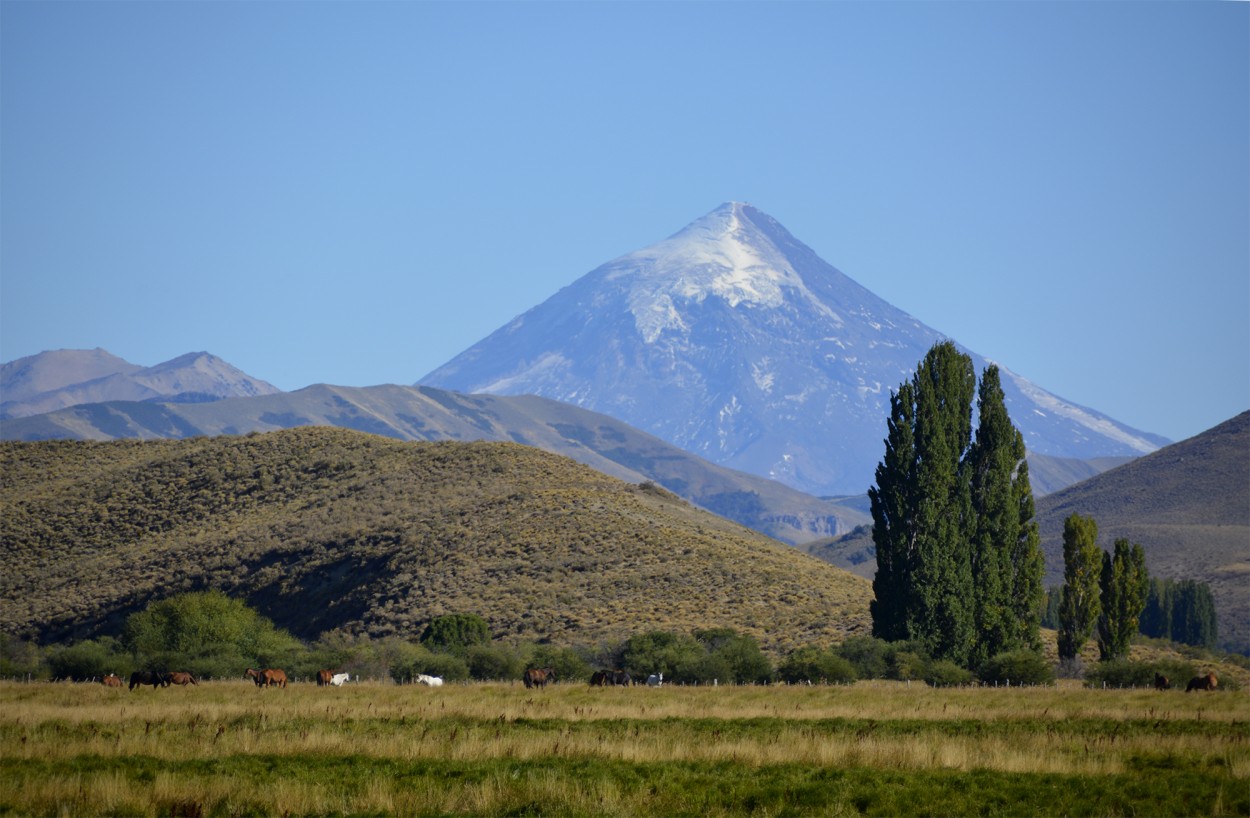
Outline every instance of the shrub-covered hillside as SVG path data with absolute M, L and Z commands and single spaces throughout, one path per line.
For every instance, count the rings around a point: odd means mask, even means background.
M 0 443 L 0 530 L 3 540 L 0 586 L 0 629 L 9 634 L 57 641 L 114 632 L 127 614 L 174 593 L 213 588 L 245 601 L 280 626 L 308 639 L 328 630 L 416 637 L 433 615 L 478 612 L 498 637 L 587 645 L 653 628 L 680 630 L 726 626 L 753 635 L 769 650 L 867 632 L 870 583 L 701 510 L 654 486 L 627 484 L 556 455 L 509 443 L 407 443 L 357 432 L 318 427 L 245 436 L 165 441 Z

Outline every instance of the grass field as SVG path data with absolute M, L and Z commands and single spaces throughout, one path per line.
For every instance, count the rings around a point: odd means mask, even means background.
M 185 688 L 116 690 L 98 685 L 0 682 L 0 815 L 186 816 L 287 815 L 803 815 L 1036 815 L 1147 816 L 1250 815 L 1250 699 L 1244 694 L 1088 690 L 1074 686 L 1021 689 L 931 689 L 918 684 L 864 682 L 851 687 L 590 688 L 576 683 L 528 691 L 518 683 L 423 688 L 366 683 L 325 689 L 306 684 L 264 691 L 240 680 Z

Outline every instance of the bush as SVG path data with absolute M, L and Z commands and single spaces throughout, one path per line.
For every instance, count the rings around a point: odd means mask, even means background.
M 0 633 L 0 678 L 30 677 L 35 678 L 42 678 L 46 672 L 42 655 L 36 643 Z
M 1197 675 L 1192 664 L 1175 660 L 1145 663 L 1126 660 L 1117 660 L 1099 663 L 1088 671 L 1085 677 L 1086 685 L 1090 687 L 1153 687 L 1156 674 L 1162 675 L 1168 678 L 1173 688 L 1179 687 L 1182 691 L 1190 679 Z
M 468 649 L 464 658 L 471 678 L 482 681 L 520 680 L 523 674 L 525 662 L 519 655 L 503 646 L 495 645 L 474 645 Z
M 798 649 L 788 655 L 778 667 L 777 672 L 779 678 L 791 684 L 818 683 L 842 684 L 853 682 L 857 678 L 855 668 L 848 660 L 832 651 L 813 646 L 807 646 Z
M 928 663 L 922 673 L 923 680 L 932 687 L 946 687 L 964 685 L 969 683 L 974 679 L 974 675 L 969 671 L 948 660 L 936 660 Z
M 421 645 L 397 641 L 387 646 L 391 657 L 389 672 L 394 681 L 401 684 L 413 682 L 420 675 L 438 676 L 446 681 L 463 681 L 470 677 L 469 666 L 464 658 L 447 653 L 436 653 Z
M 891 643 L 869 636 L 856 636 L 846 640 L 834 651 L 840 656 L 847 660 L 853 667 L 857 677 L 863 679 L 886 678 L 889 670 L 889 657 L 891 653 Z
M 293 660 L 303 649 L 301 644 L 288 633 L 277 629 L 270 621 L 242 603 L 216 591 L 183 594 L 159 601 L 127 618 L 123 631 L 123 642 L 135 655 L 137 664 L 152 666 L 176 661 L 184 665 L 195 657 L 219 656 L 210 675 L 240 675 L 251 663 L 277 668 Z M 222 664 L 220 657 L 239 657 Z
M 575 650 L 570 648 L 561 648 L 549 645 L 539 645 L 529 649 L 528 667 L 553 668 L 558 682 L 588 682 L 592 671 L 590 664 Z
M 420 637 L 420 642 L 432 650 L 440 650 L 461 653 L 474 646 L 487 644 L 491 641 L 489 625 L 482 616 L 471 614 L 450 614 L 436 617 L 429 622 Z
M 695 637 L 704 647 L 708 654 L 708 660 L 703 663 L 706 668 L 700 682 L 707 683 L 717 680 L 741 684 L 767 684 L 773 679 L 774 671 L 771 661 L 764 655 L 754 637 L 738 633 L 730 628 L 718 628 L 696 632 Z
M 131 657 L 120 649 L 116 641 L 109 636 L 94 640 L 87 640 L 70 646 L 52 646 L 48 652 L 47 661 L 52 678 L 79 681 L 97 680 L 111 673 L 126 677 L 133 670 Z
M 1053 684 L 1055 680 L 1054 669 L 1044 656 L 1037 652 L 1024 649 L 997 654 L 991 658 L 979 669 L 979 678 L 987 684 L 1032 685 L 1046 685 Z

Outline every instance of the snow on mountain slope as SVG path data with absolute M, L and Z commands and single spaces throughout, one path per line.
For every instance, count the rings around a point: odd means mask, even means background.
M 744 203 L 725 203 L 666 240 L 603 264 L 420 380 L 421 384 L 460 391 L 540 395 L 609 414 L 716 463 L 779 480 L 813 494 L 860 494 L 868 488 L 883 450 L 890 391 L 910 377 L 928 349 L 945 336 L 887 303 L 824 261 L 766 214 Z M 1167 442 L 1061 399 L 1003 368 L 1008 408 L 1032 451 L 1058 457 L 1083 458 L 1145 454 Z M 969 351 L 981 371 L 989 362 Z

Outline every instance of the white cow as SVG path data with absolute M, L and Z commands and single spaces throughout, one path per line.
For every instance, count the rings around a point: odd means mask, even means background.
M 419 674 L 417 677 L 417 682 L 432 687 L 441 686 L 445 683 L 441 677 Z
M 350 680 L 350 673 L 340 673 L 332 676 L 330 682 L 333 686 L 341 686 L 346 682 Z

